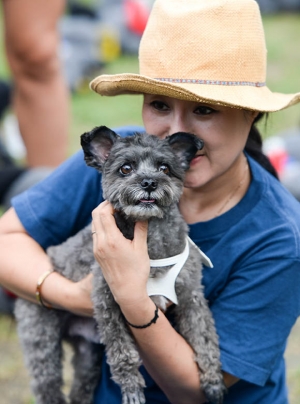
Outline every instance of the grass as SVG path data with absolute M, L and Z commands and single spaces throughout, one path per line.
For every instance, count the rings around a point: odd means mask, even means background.
M 265 16 L 263 21 L 266 33 L 268 56 L 267 84 L 273 91 L 286 92 L 295 92 L 300 91 L 300 76 L 299 72 L 300 60 L 299 44 L 300 32 L 300 14 L 290 15 L 283 15 Z M 94 126 L 102 124 L 110 127 L 114 127 L 126 124 L 142 124 L 141 117 L 142 96 L 122 96 L 110 98 L 103 98 L 89 90 L 87 83 L 83 83 L 79 92 L 71 95 L 72 123 L 70 131 L 70 154 L 79 149 L 79 135 Z M 33 404 L 28 385 L 28 377 L 23 364 L 16 334 L 14 322 L 8 318 L 0 315 L 0 380 L 1 402 L 8 404 Z M 300 333 L 300 322 L 298 321 L 291 335 L 286 353 L 290 394 L 290 404 L 300 404 L 300 351 L 299 347 Z M 283 111 L 270 115 L 267 126 L 261 125 L 261 131 L 265 137 L 272 135 L 298 125 L 300 121 L 300 110 L 298 105 Z M 107 73 L 138 72 L 137 58 L 133 56 L 124 56 L 106 66 L 99 74 Z M 3 31 L 0 30 L 0 77 L 9 77 L 9 72 L 3 50 Z M 3 26 L 0 12 L 0 28 Z
M 265 16 L 263 20 L 266 36 L 266 40 L 268 52 L 267 84 L 272 91 L 278 92 L 291 93 L 300 92 L 300 77 L 299 70 L 300 62 L 299 41 L 297 40 L 300 36 L 300 14 L 286 14 L 282 15 Z M 283 131 L 289 128 L 300 125 L 300 110 L 298 105 L 269 115 L 267 128 L 261 127 L 264 138 Z
M 300 382 L 299 384 L 300 376 L 300 343 L 299 345 L 300 337 L 300 320 L 299 318 L 290 335 L 288 342 L 287 348 L 285 354 L 285 358 L 287 366 L 287 379 L 288 383 L 290 404 L 300 404 Z

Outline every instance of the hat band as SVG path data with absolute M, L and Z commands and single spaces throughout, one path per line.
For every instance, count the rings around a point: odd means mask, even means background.
M 260 82 L 238 81 L 230 81 L 210 80 L 188 79 L 163 78 L 155 78 L 155 80 L 164 81 L 162 82 L 179 83 L 184 83 L 199 84 L 214 85 L 235 86 L 245 86 L 262 87 L 266 86 L 266 82 Z

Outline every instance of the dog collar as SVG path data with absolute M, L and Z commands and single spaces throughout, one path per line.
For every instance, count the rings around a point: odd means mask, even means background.
M 149 296 L 157 295 L 161 295 L 165 297 L 171 301 L 175 304 L 179 304 L 175 290 L 175 282 L 177 277 L 185 263 L 189 255 L 189 243 L 195 246 L 198 250 L 202 260 L 203 264 L 209 267 L 213 267 L 213 266 L 210 260 L 196 245 L 189 237 L 187 237 L 185 249 L 182 253 L 175 256 L 157 260 L 150 260 L 150 267 L 163 267 L 173 265 L 173 267 L 169 269 L 167 273 L 160 277 L 156 278 L 149 278 L 147 282 L 147 292 Z

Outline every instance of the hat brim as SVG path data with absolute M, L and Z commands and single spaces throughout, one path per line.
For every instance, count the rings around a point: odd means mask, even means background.
M 125 73 L 126 74 L 108 75 L 102 75 L 95 78 L 90 84 L 91 89 L 97 93 L 104 96 L 113 96 L 125 94 L 156 94 L 184 100 L 216 104 L 236 108 L 252 110 L 263 112 L 273 112 L 281 110 L 300 102 L 300 93 L 290 94 L 275 93 L 269 90 L 268 86 L 259 87 L 244 85 L 229 85 L 207 84 L 181 83 L 166 82 L 141 75 Z

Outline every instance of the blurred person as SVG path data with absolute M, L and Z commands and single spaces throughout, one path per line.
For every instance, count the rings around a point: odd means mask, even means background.
M 1 143 L 0 186 L 0 203 L 4 211 L 10 207 L 10 199 L 14 196 L 30 187 L 46 177 L 54 168 L 65 160 L 67 156 L 69 121 L 70 121 L 69 104 L 69 95 L 65 80 L 63 76 L 59 56 L 59 41 L 58 22 L 65 10 L 65 0 L 56 0 L 37 2 L 33 0 L 2 0 L 4 22 L 5 28 L 5 44 L 7 57 L 13 78 L 13 105 L 17 118 L 20 131 L 26 150 L 26 166 L 22 167 L 14 163 L 5 149 L 5 145 Z M 0 287 L 0 312 L 11 314 L 13 309 L 14 296 Z M 11 87 L 9 83 L 1 80 L 1 118 L 11 103 Z
M 57 27 L 58 21 L 65 9 L 65 0 L 38 1 L 32 0 L 2 0 L 5 30 L 5 43 L 8 62 L 13 76 L 14 88 L 13 104 L 18 121 L 20 130 L 26 149 L 28 167 L 37 167 L 41 166 L 54 167 L 64 161 L 67 156 L 69 119 L 69 95 L 62 72 L 59 55 L 59 35 Z

